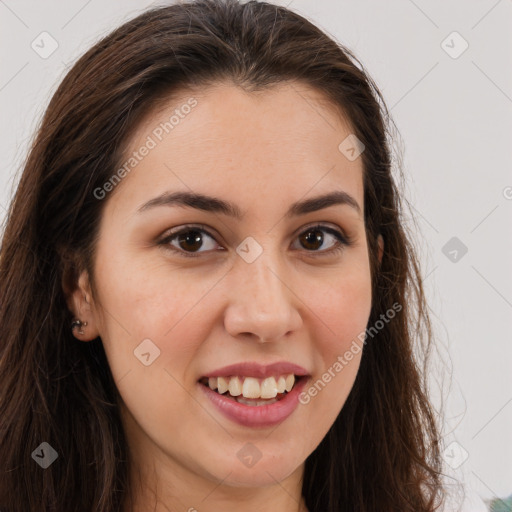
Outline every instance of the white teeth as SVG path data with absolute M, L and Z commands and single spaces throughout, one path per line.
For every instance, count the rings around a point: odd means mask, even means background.
M 291 374 L 286 377 L 286 391 L 289 392 L 293 387 L 295 380 L 294 376 L 295 375 Z
M 269 399 L 277 397 L 278 390 L 276 381 L 274 377 L 270 377 L 263 380 L 261 384 L 261 398 Z
M 277 382 L 277 385 L 278 393 L 284 393 L 286 389 L 286 381 L 285 377 L 281 376 L 280 376 Z
M 278 376 L 280 377 L 276 380 L 274 376 L 268 377 L 262 380 L 252 377 L 241 377 L 237 376 L 229 377 L 208 377 L 208 385 L 212 390 L 216 390 L 220 394 L 224 394 L 227 390 L 231 396 L 236 397 L 240 396 L 252 399 L 262 398 L 267 400 L 266 404 L 270 403 L 268 400 L 275 398 L 278 394 L 283 394 L 285 391 L 290 392 L 295 384 L 295 376 L 292 374 Z
M 217 381 L 218 389 L 218 393 L 222 394 L 226 392 L 229 388 L 229 382 L 226 378 L 222 377 L 218 377 Z
M 241 381 L 239 377 L 232 377 L 229 382 L 229 393 L 233 396 L 238 396 L 243 393 L 242 392 L 242 385 Z
M 246 398 L 261 398 L 261 390 L 259 382 L 256 378 L 250 377 L 246 377 L 244 380 L 242 390 L 242 395 Z
M 235 398 L 236 401 L 245 405 L 252 406 L 270 405 L 278 401 L 276 398 L 269 400 L 257 400 L 243 399 L 245 398 L 239 396 Z

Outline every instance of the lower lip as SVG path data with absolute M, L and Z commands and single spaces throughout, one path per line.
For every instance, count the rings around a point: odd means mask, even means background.
M 298 405 L 298 398 L 308 379 L 302 377 L 294 386 L 292 390 L 284 395 L 282 399 L 270 405 L 250 406 L 243 404 L 219 394 L 203 384 L 197 383 L 203 391 L 220 412 L 230 419 L 244 426 L 253 427 L 266 427 L 275 425 L 280 423 L 291 415 Z

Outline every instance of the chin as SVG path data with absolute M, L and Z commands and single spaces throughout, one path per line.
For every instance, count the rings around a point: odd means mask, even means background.
M 251 467 L 247 467 L 236 459 L 236 464 L 230 463 L 224 466 L 225 471 L 219 474 L 219 466 L 216 467 L 215 476 L 216 479 L 222 481 L 223 485 L 243 488 L 264 487 L 273 485 L 284 480 L 299 468 L 291 460 L 287 461 L 282 458 L 277 460 L 272 456 L 266 459 L 263 457 Z

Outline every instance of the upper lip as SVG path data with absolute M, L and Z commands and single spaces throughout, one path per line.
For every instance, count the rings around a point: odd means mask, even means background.
M 212 371 L 202 376 L 204 377 L 216 377 L 239 376 L 259 378 L 264 378 L 277 375 L 282 375 L 293 374 L 297 376 L 305 376 L 310 374 L 303 367 L 289 362 L 281 361 L 269 365 L 265 365 L 253 362 L 244 362 L 223 367 Z

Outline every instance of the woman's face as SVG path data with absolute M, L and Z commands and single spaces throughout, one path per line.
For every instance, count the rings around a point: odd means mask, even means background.
M 339 370 L 337 363 L 367 326 L 371 305 L 370 269 L 364 222 L 362 162 L 341 144 L 353 132 L 319 93 L 302 85 L 282 85 L 259 94 L 247 93 L 231 85 L 218 85 L 199 92 L 186 93 L 146 119 L 132 139 L 125 159 L 133 158 L 121 182 L 106 194 L 94 269 L 95 286 L 84 340 L 100 336 L 122 400 L 122 416 L 130 447 L 140 467 L 155 469 L 160 476 L 172 474 L 175 482 L 197 480 L 234 487 L 263 487 L 301 477 L 304 462 L 321 441 L 337 417 L 351 389 L 359 367 L 361 351 L 352 350 L 353 357 Z M 212 386 L 227 386 L 235 394 L 270 396 L 294 379 L 289 374 L 302 375 L 289 394 L 265 399 L 265 405 L 240 403 L 205 386 L 209 375 Z M 172 202 L 175 193 L 198 196 Z M 338 192 L 337 201 L 314 200 Z M 310 387 L 320 379 L 316 394 Z M 83 289 L 90 290 L 83 275 Z

